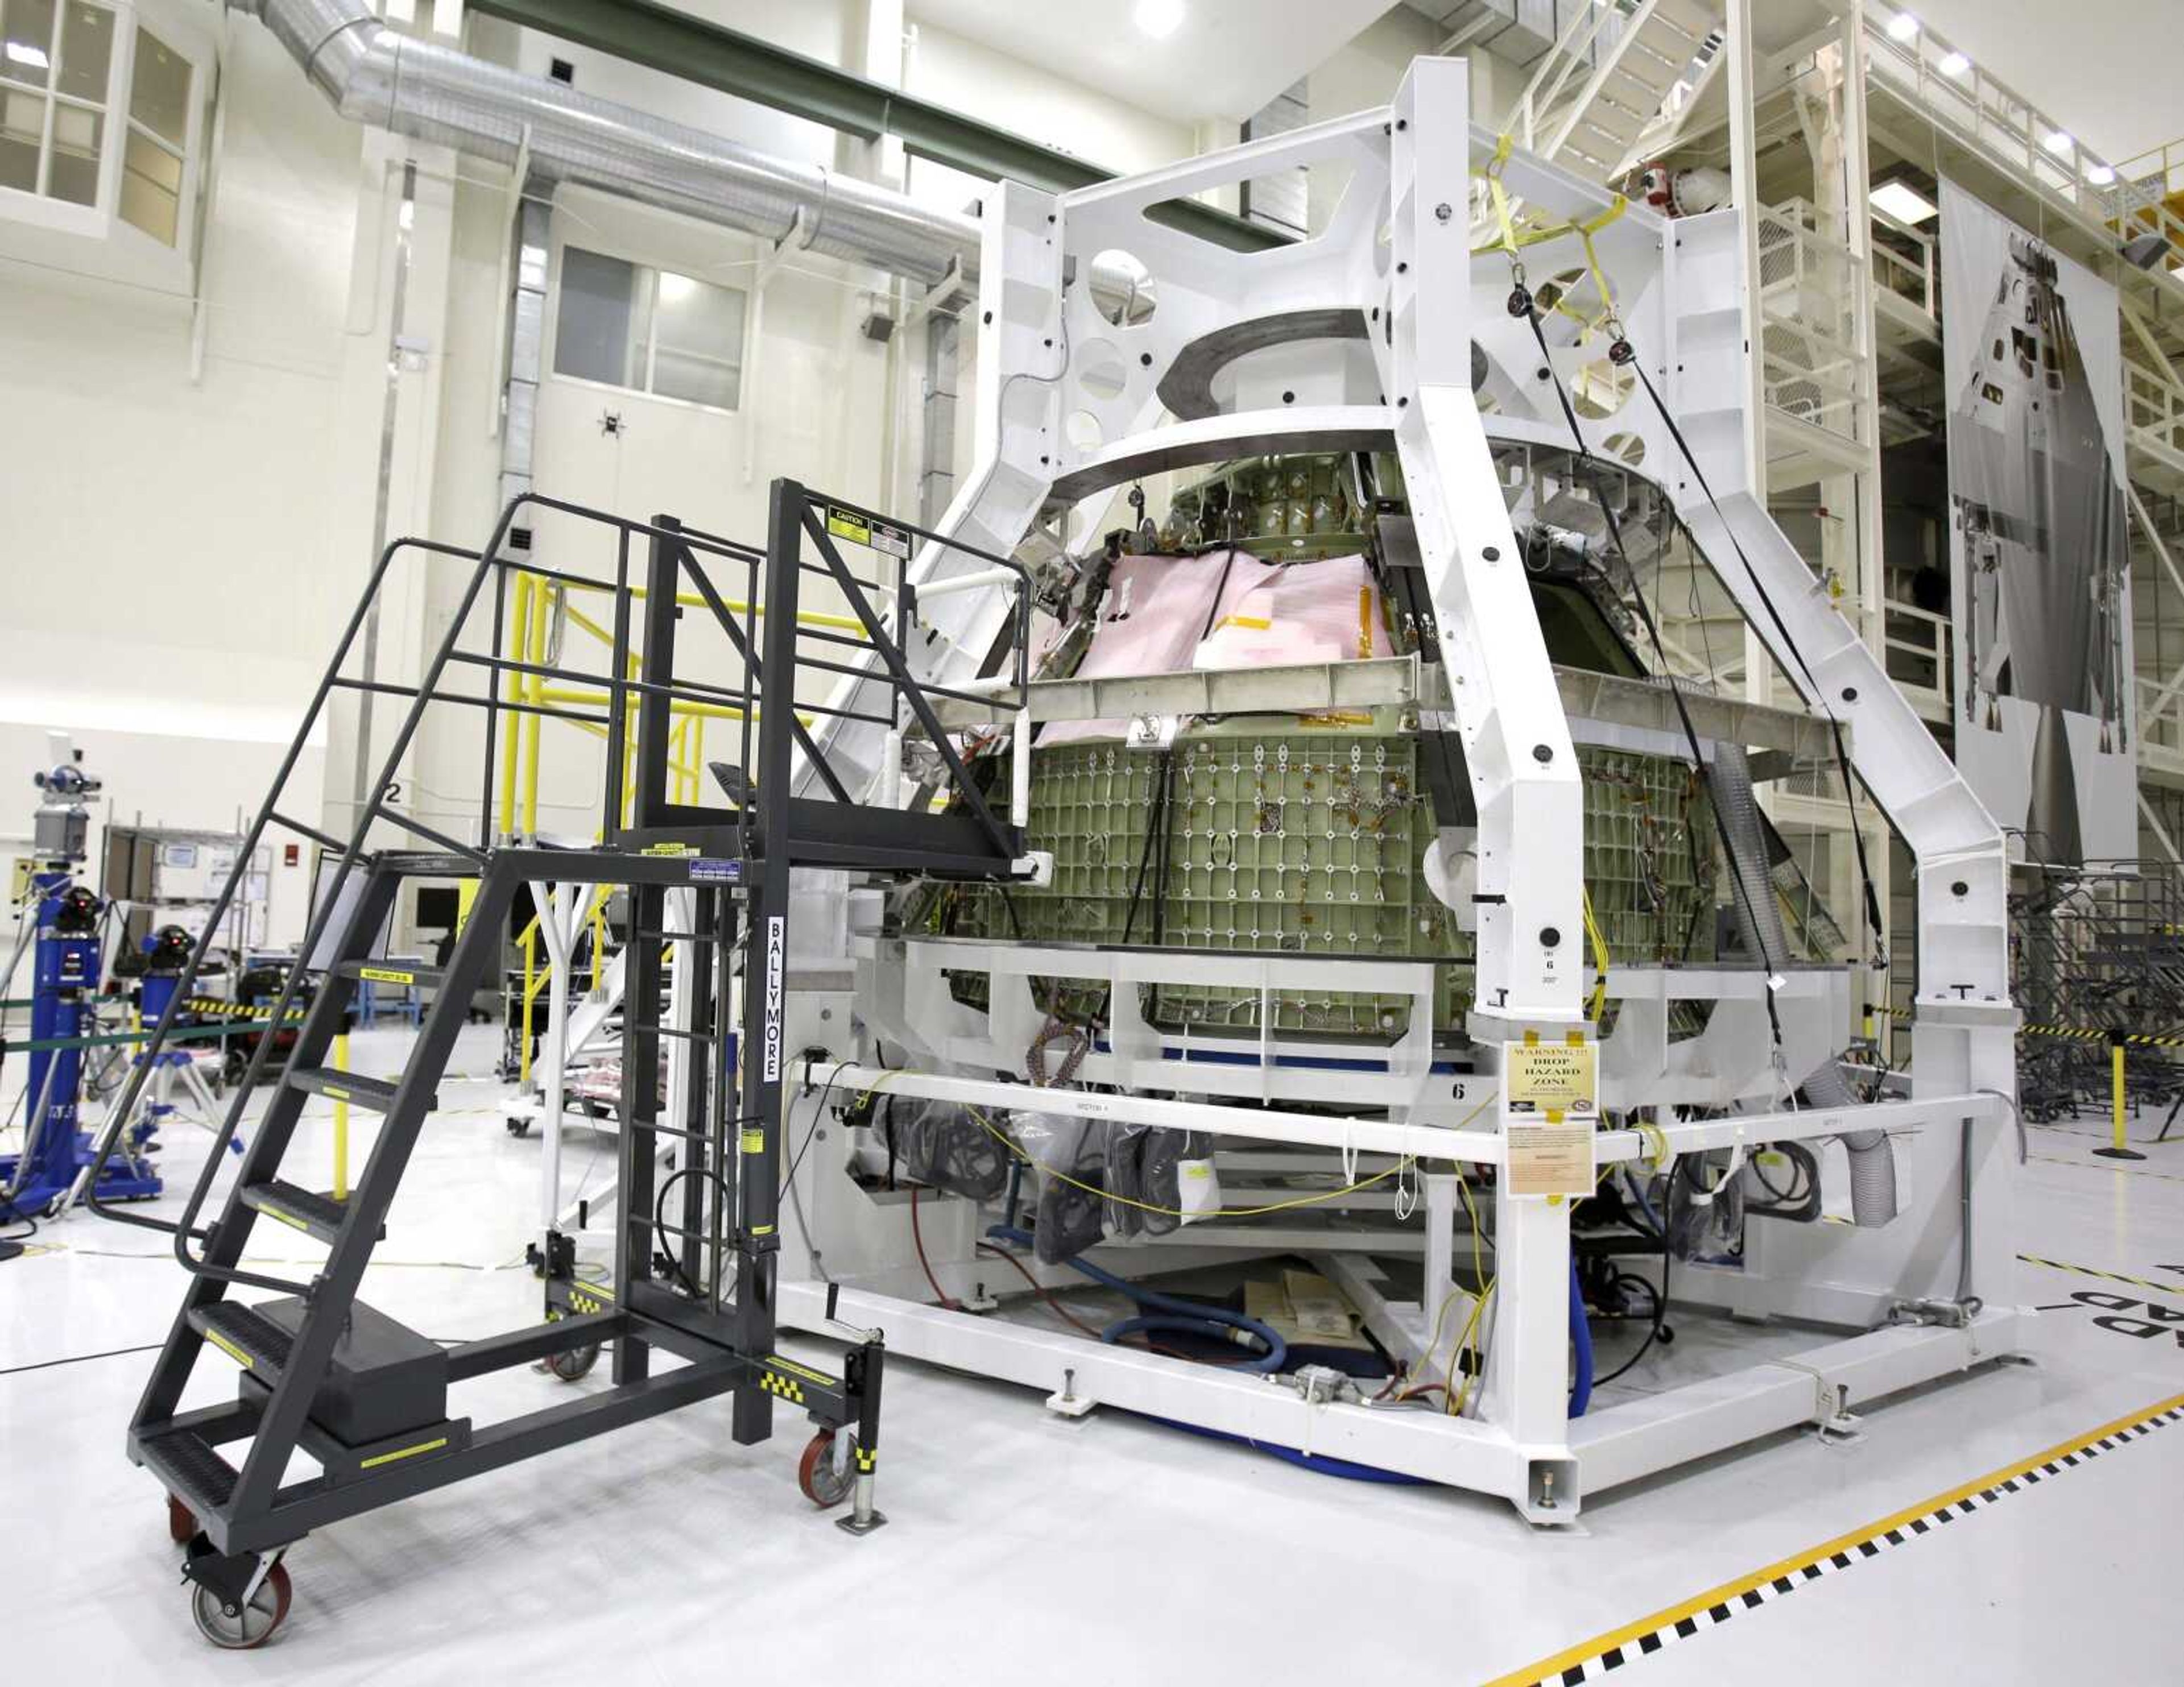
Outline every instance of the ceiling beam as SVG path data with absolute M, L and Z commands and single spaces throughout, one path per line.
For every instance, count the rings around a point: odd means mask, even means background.
M 988 180 L 1012 180 L 1056 192 L 1112 181 L 1117 173 L 777 45 L 649 0 L 470 0 L 469 8 L 872 142 L 892 134 L 912 156 Z M 1273 231 L 1199 202 L 1185 200 L 1147 212 L 1155 220 L 1233 250 L 1261 250 L 1288 242 Z

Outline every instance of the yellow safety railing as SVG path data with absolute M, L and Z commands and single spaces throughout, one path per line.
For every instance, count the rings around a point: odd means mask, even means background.
M 502 745 L 496 835 L 537 836 L 541 765 L 540 722 L 555 718 L 604 741 L 612 728 L 562 710 L 609 707 L 613 699 L 604 679 L 591 686 L 556 682 L 543 673 L 554 622 L 573 627 L 614 651 L 614 632 L 570 602 L 572 591 L 611 593 L 615 588 L 602 582 L 560 581 L 517 569 L 510 574 L 512 598 L 503 650 L 495 654 L 524 665 L 508 674 L 503 699 L 519 712 Z M 747 711 L 735 705 L 673 699 L 667 759 L 670 801 L 695 805 L 703 794 L 705 724 L 710 720 L 743 720 Z M 538 918 L 535 916 L 517 937 L 524 956 L 519 1065 L 521 1083 L 530 1081 L 534 1004 L 548 977 L 538 955 Z M 633 816 L 638 767 L 638 710 L 625 715 L 621 788 L 616 794 L 616 817 L 626 825 Z M 593 929 L 592 983 L 597 983 L 608 933 L 604 913 L 607 887 L 599 888 L 584 916 Z M 797 621 L 865 641 L 864 627 L 855 618 L 816 611 L 799 611 Z M 731 614 L 765 615 L 765 606 L 730 599 L 723 605 Z M 678 606 L 710 608 L 700 594 L 677 593 Z M 626 657 L 627 679 L 641 677 L 641 660 L 633 654 Z M 631 588 L 632 599 L 645 598 L 644 588 Z

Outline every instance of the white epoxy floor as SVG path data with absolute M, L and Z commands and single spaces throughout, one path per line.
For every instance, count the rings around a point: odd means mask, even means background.
M 124 1458 L 122 1434 L 151 1354 L 17 1369 L 162 1339 L 183 1286 L 161 1237 L 79 1217 L 43 1233 L 32 1256 L 0 1266 L 0 1567 L 8 1679 L 470 1683 L 606 1674 L 630 1685 L 747 1673 L 955 1684 L 984 1668 L 1041 1683 L 1485 1681 L 2184 1389 L 2184 1347 L 2159 1317 L 2131 1320 L 2113 1303 L 2148 1291 L 2025 1264 L 2019 1299 L 2047 1308 L 2039 1367 L 1992 1369 L 1869 1409 L 1856 1446 L 1791 1434 L 1591 1500 L 1579 1531 L 1535 1535 L 1499 1500 L 1340 1482 L 1114 1413 L 1061 1423 L 1025 1391 L 903 1363 L 890 1367 L 881 1501 L 891 1526 L 856 1541 L 800 1500 L 793 1480 L 800 1423 L 763 1447 L 734 1445 L 723 1400 L 337 1526 L 291 1554 L 296 1605 L 276 1643 L 257 1655 L 213 1653 L 191 1629 L 157 1484 Z M 2172 1542 L 2184 1499 L 2184 1424 L 2176 1425 L 1618 1672 L 1635 1683 L 2089 1680 L 2152 1687 L 2181 1679 Z M 519 1256 L 536 1223 L 538 1143 L 505 1133 L 491 1081 L 448 1081 L 365 1286 L 371 1304 L 436 1338 L 471 1338 L 533 1320 L 538 1290 Z M 2154 1302 L 2184 1319 L 2184 1141 L 2130 1166 L 2096 1159 L 2092 1122 L 2034 1130 L 2020 1196 L 2023 1252 L 2176 1285 Z M 466 1385 L 460 1407 L 485 1420 L 550 1404 L 566 1385 L 526 1370 Z M 407 1038 L 391 1030 L 357 1038 L 359 1071 L 392 1072 Z M 179 1130 L 164 1156 L 170 1187 L 195 1172 L 205 1138 Z M 498 1032 L 471 1030 L 454 1070 L 487 1072 Z M 327 1126 L 309 1124 L 295 1165 L 324 1167 Z M 1685 1317 L 1690 1354 L 1739 1338 Z M 308 1269 L 315 1245 L 266 1238 L 268 1250 Z M 200 1397 L 220 1398 L 232 1380 L 208 1363 Z M 573 1189 L 591 1161 L 579 1150 L 567 1166 Z

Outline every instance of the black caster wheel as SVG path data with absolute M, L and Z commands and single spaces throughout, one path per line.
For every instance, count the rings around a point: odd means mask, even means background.
M 838 1462 L 835 1456 L 837 1430 L 822 1429 L 808 1443 L 800 1460 L 798 1478 L 801 1492 L 816 1506 L 825 1510 L 841 1504 L 850 1495 L 855 1478 L 856 1441 L 854 1430 L 839 1432 L 848 1445 L 849 1458 Z
M 220 1595 L 202 1584 L 192 1587 L 192 1617 L 198 1631 L 213 1645 L 225 1650 L 251 1650 L 263 1645 L 282 1623 L 290 1608 L 292 1585 L 284 1565 L 276 1563 L 270 1568 L 248 1604 L 231 1611 L 224 1608 Z
M 595 1366 L 600 1355 L 600 1345 L 594 1343 L 549 1356 L 543 1361 L 549 1371 L 562 1381 L 572 1383 L 588 1374 Z
M 507 1117 L 504 1122 L 506 1129 L 511 1137 L 520 1139 L 527 1136 L 531 1124 L 529 1118 L 517 1117 Z
M 168 1497 L 168 1518 L 170 1539 L 177 1545 L 187 1545 L 198 1532 L 198 1523 L 193 1512 L 176 1497 L 170 1494 Z

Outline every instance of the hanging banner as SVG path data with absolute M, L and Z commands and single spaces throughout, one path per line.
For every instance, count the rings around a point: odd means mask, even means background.
M 2066 866 L 2137 855 L 2130 586 L 2125 506 L 2120 313 L 2115 289 L 1945 178 L 1941 183 L 1943 331 L 1950 487 L 1956 756 L 1960 771 L 2026 860 Z

